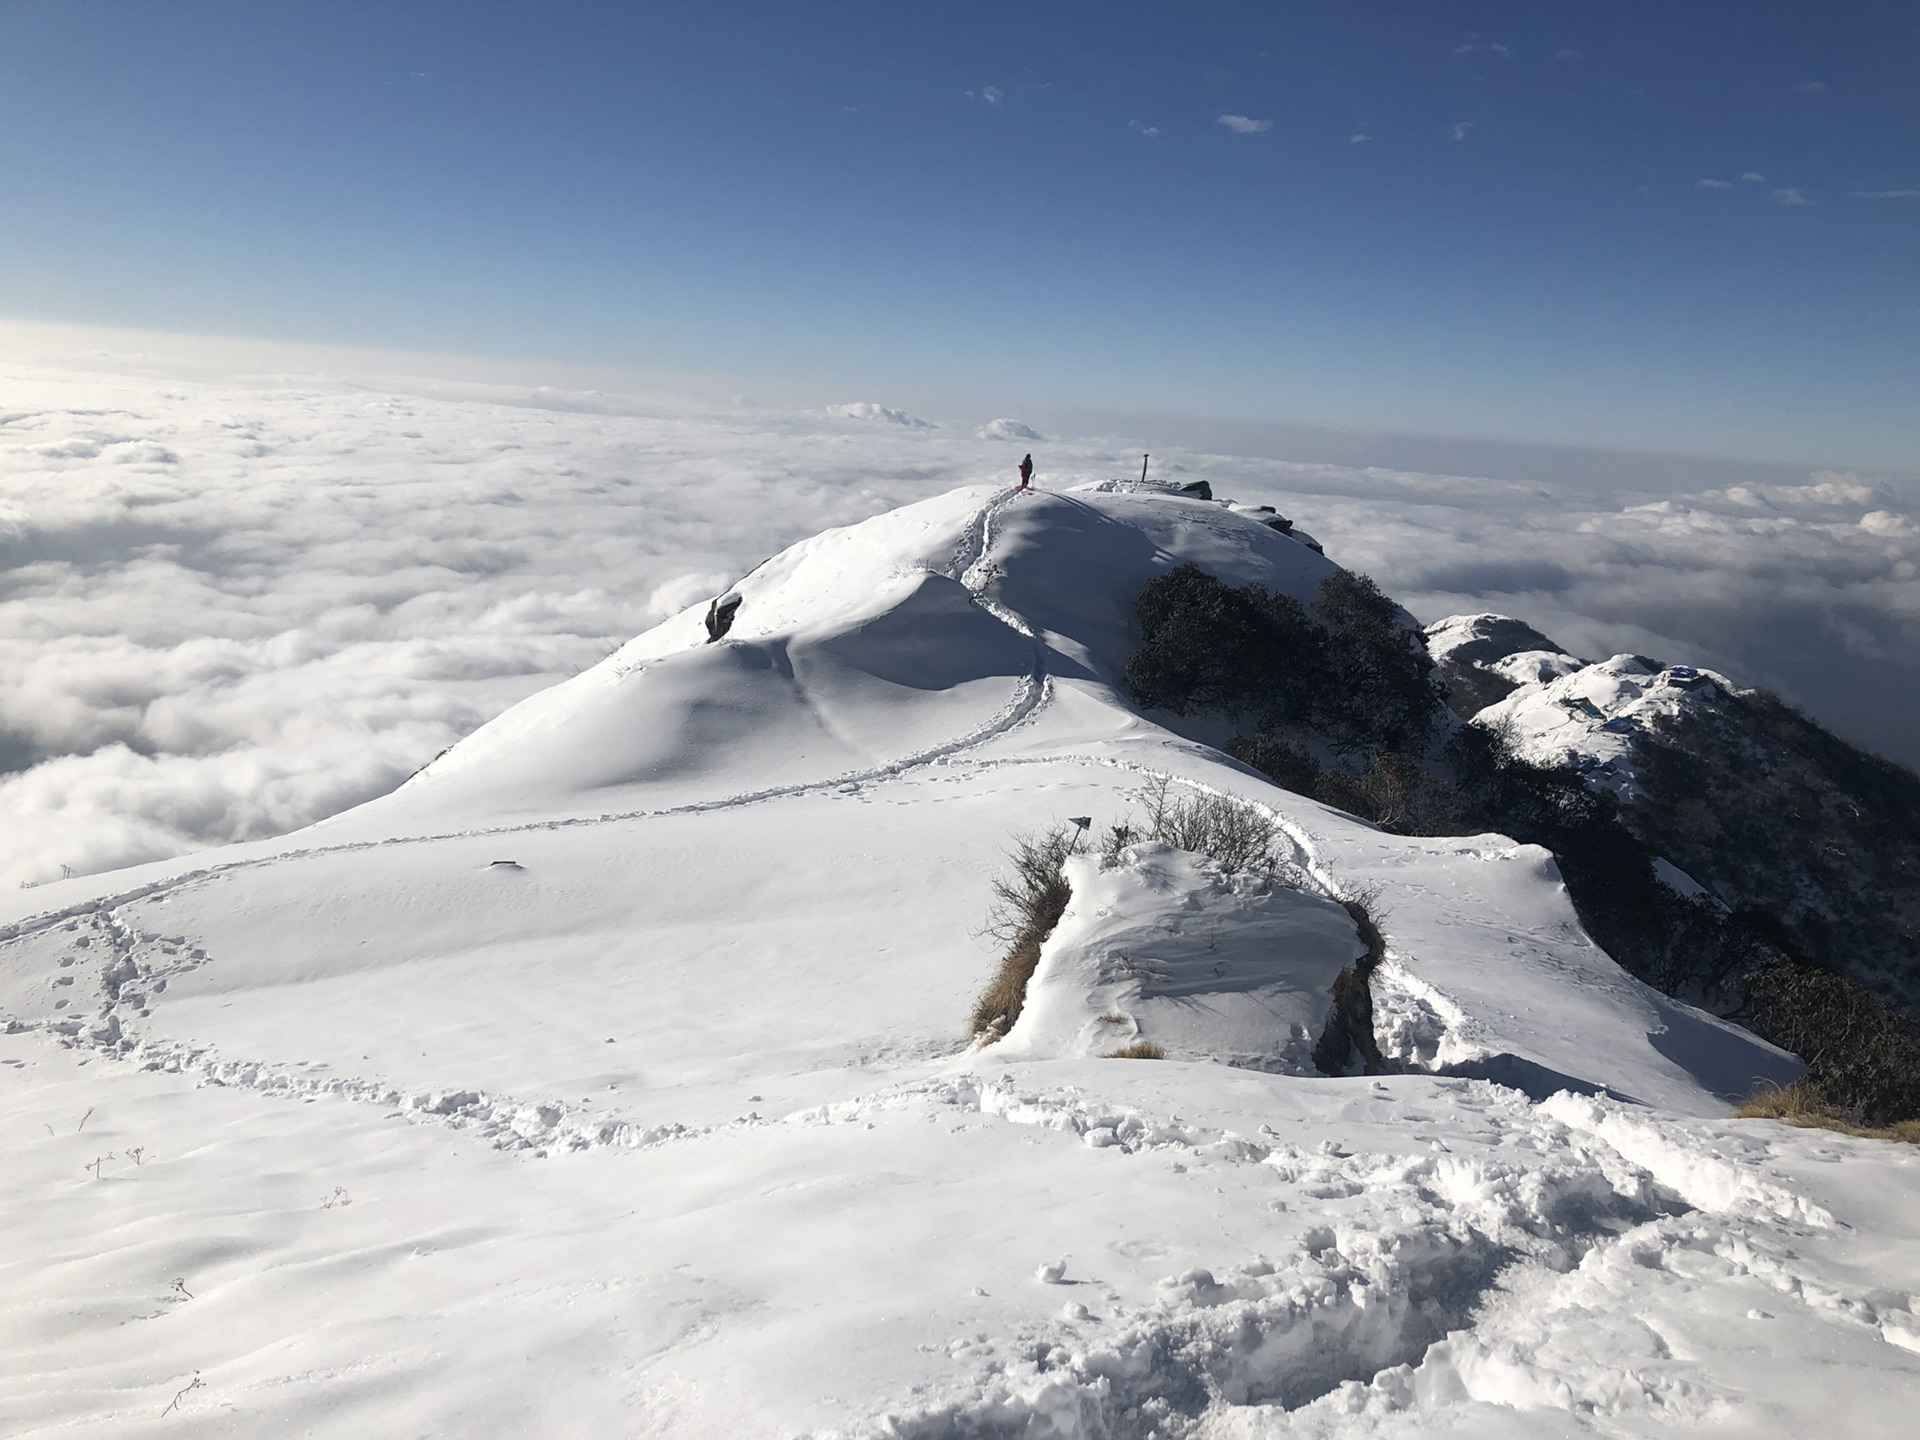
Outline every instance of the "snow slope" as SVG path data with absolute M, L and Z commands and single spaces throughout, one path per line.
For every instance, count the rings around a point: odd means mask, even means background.
M 1710 1423 L 1734 1434 L 1895 1433 L 1920 1391 L 1920 1160 L 1903 1149 L 1715 1117 L 1758 1077 L 1792 1075 L 1791 1058 L 1632 981 L 1584 937 L 1546 853 L 1496 837 L 1391 837 L 1267 782 L 1133 710 L 1119 686 L 1138 585 L 1181 560 L 1310 599 L 1332 562 L 1228 506 L 1159 494 L 957 491 L 803 543 L 740 580 L 734 630 L 709 646 L 697 604 L 579 676 L 505 712 L 390 796 L 283 839 L 18 892 L 0 913 L 0 1130 L 6 1147 L 0 1419 L 7 1434 L 882 1435 L 1657 1435 Z M 1074 902 L 1044 952 L 1030 1007 L 1005 1042 L 969 1050 L 963 1017 L 994 963 L 979 927 L 1009 837 L 1073 816 L 1123 820 L 1153 777 L 1267 807 L 1285 839 L 1274 876 L 1237 875 L 1162 845 L 1073 862 Z M 1376 977 L 1380 1031 L 1404 1074 L 1331 1079 L 1304 1072 L 1331 974 L 1359 952 L 1339 895 L 1373 888 L 1391 953 Z M 1109 1035 L 1163 1044 L 1166 1061 L 1105 1060 Z

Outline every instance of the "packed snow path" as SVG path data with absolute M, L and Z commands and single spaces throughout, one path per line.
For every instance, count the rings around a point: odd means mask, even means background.
M 8 1433 L 879 1435 L 1502 1435 L 1899 1432 L 1920 1391 L 1920 1174 L 1910 1150 L 1711 1117 L 1781 1057 L 1625 978 L 1581 933 L 1545 854 L 1500 838 L 1397 839 L 1282 791 L 1133 711 L 1118 687 L 1138 585 L 1180 559 L 1310 598 L 1329 562 L 1226 508 L 1168 496 L 969 491 L 815 539 L 747 576 L 735 635 L 708 647 L 695 609 L 494 723 L 393 796 L 283 842 L 15 895 L 0 961 L 0 1130 L 9 1164 L 0 1413 Z M 966 1048 L 962 1020 L 994 957 L 976 933 L 1008 837 L 1075 815 L 1121 820 L 1151 774 L 1270 807 L 1316 888 L 1379 886 L 1393 958 L 1380 974 L 1380 1029 L 1406 1065 L 1462 1071 L 1334 1080 L 1199 1061 L 1126 1062 Z M 1164 914 L 1118 870 L 1081 883 L 1092 912 L 1060 944 L 1187 933 L 1245 893 L 1174 855 Z M 1177 1053 L 1242 1050 L 1247 1015 L 1195 965 L 1162 1023 Z M 1221 934 L 1223 970 L 1257 936 Z

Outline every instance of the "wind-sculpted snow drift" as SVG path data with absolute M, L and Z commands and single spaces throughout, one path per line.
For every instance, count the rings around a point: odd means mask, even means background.
M 1139 587 L 1182 561 L 1309 602 L 1334 564 L 1254 515 L 1188 497 L 1111 487 L 1064 494 L 967 489 L 804 542 L 739 579 L 733 629 L 709 645 L 700 602 L 576 678 L 507 711 L 386 798 L 284 839 L 18 893 L 0 920 L 0 1110 L 8 1143 L 0 1393 L 10 1433 L 122 1434 L 173 1425 L 244 1435 L 1180 1436 L 1480 1434 L 1893 1433 L 1920 1397 L 1920 1164 L 1904 1149 L 1715 1117 L 1759 1078 L 1789 1079 L 1792 1058 L 1631 980 L 1584 935 L 1547 853 L 1500 837 L 1398 838 L 1271 785 L 1215 749 L 1139 714 L 1121 686 Z M 1078 816 L 1106 828 L 1161 782 L 1264 806 L 1285 838 L 1272 870 L 1238 874 L 1157 841 L 1071 861 L 1072 903 L 1045 949 L 1022 1019 L 999 1044 L 968 1048 L 959 1030 L 993 959 L 979 933 L 991 875 L 1011 836 Z M 1396 1073 L 1331 1079 L 1309 1073 L 1330 980 L 1361 948 L 1339 895 L 1375 892 L 1389 953 L 1374 975 L 1376 1031 Z M 1156 1063 L 1098 1058 L 1141 1038 L 1167 1050 Z

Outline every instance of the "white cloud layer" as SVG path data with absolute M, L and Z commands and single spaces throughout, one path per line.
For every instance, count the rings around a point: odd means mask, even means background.
M 911 415 L 903 410 L 887 407 L 876 402 L 863 401 L 826 406 L 826 414 L 839 418 L 884 422 L 909 428 L 934 428 L 929 422 Z
M 990 421 L 976 432 L 980 439 L 1025 442 L 1041 442 L 1044 438 L 1040 433 L 1027 424 L 1011 418 L 1001 418 Z
M 701 603 L 770 553 L 800 537 L 965 483 L 1012 478 L 1007 440 L 1031 445 L 1046 488 L 1135 473 L 1149 437 L 1047 443 L 1020 420 L 935 428 L 873 401 L 810 413 L 631 401 L 537 388 L 313 379 L 236 382 L 172 375 L 140 377 L 0 363 L 0 883 L 33 882 L 283 832 L 383 792 L 504 706 L 585 666 L 662 617 Z M 1217 493 L 1278 506 L 1428 619 L 1459 609 L 1503 609 L 1590 656 L 1627 648 L 1708 665 L 1781 690 L 1856 739 L 1920 760 L 1910 718 L 1920 706 L 1920 506 L 1909 483 L 1825 473 L 1803 483 L 1653 494 L 1218 456 L 1156 445 L 1156 474 L 1211 480 Z
M 1233 132 L 1243 134 L 1262 133 L 1271 130 L 1273 122 L 1269 119 L 1259 119 L 1233 114 L 1223 114 L 1218 117 L 1217 123 Z

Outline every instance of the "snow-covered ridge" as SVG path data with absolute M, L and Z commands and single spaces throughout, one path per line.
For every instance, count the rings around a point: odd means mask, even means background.
M 1910 771 L 1847 744 L 1776 698 L 1711 669 L 1622 653 L 1592 664 L 1568 655 L 1536 631 L 1507 616 L 1452 616 L 1427 628 L 1430 650 L 1448 681 L 1454 709 L 1504 734 L 1516 753 L 1535 764 L 1566 769 L 1619 801 L 1625 825 L 1656 856 L 1655 871 L 1672 889 L 1719 911 L 1758 911 L 1780 926 L 1807 959 L 1867 983 L 1896 1005 L 1920 1014 L 1920 932 L 1908 918 L 1920 912 L 1920 879 L 1911 858 L 1920 806 L 1920 781 Z
M 704 601 L 636 638 L 593 669 L 522 703 L 470 736 L 373 811 L 425 813 L 514 806 L 516 792 L 544 807 L 557 795 L 705 797 L 716 772 L 750 772 L 761 782 L 818 783 L 885 769 L 975 735 L 982 744 L 1029 706 L 1023 695 L 1039 674 L 1085 681 L 1111 710 L 1131 715 L 1118 687 L 1132 641 L 1131 596 L 1177 557 L 1192 558 L 1235 582 L 1257 580 L 1307 601 L 1334 567 L 1295 539 L 1206 501 L 1166 491 L 1112 493 L 1096 484 L 1066 496 L 982 488 L 962 490 L 812 538 L 770 559 L 730 588 L 742 602 L 722 644 L 707 643 Z
M 1865 1433 L 1919 1401 L 1920 1167 L 1858 1141 L 1721 1121 L 1727 1100 L 1791 1059 L 1632 980 L 1584 935 L 1546 852 L 1499 837 L 1394 837 L 1286 790 L 1137 712 L 1121 683 L 1140 585 L 1182 561 L 1310 601 L 1333 563 L 1251 513 L 1181 494 L 974 488 L 812 538 L 737 580 L 734 626 L 709 644 L 703 601 L 481 729 L 396 794 L 284 840 L 12 894 L 0 916 L 0 1132 L 9 1140 L 4 1389 L 21 1433 L 106 1433 L 167 1417 L 232 1433 L 1162 1436 L 1667 1433 L 1703 1422 L 1779 1437 L 1844 1422 Z M 999 1045 L 969 1047 L 964 1018 L 995 957 L 975 936 L 1008 838 L 1075 816 L 1124 820 L 1159 782 L 1260 807 L 1286 836 L 1289 886 L 1144 842 L 1109 866 L 1083 856 L 1022 1023 Z M 1377 1026 L 1398 1074 L 1327 1079 L 1299 1064 L 1330 974 L 1358 953 L 1351 919 L 1319 893 L 1374 890 L 1386 937 Z M 1809 1353 L 1865 1378 L 1838 1398 L 1808 1380 Z M 1164 1046 L 1164 1061 L 1103 1060 L 1117 1030 Z
M 1735 688 L 1725 676 L 1688 666 L 1655 667 L 1636 655 L 1622 654 L 1588 665 L 1567 665 L 1561 657 L 1529 651 L 1497 663 L 1518 685 L 1511 695 L 1481 710 L 1475 718 L 1506 730 L 1520 755 L 1543 764 L 1566 764 L 1625 799 L 1634 796 L 1634 737 L 1689 709 L 1701 687 Z

